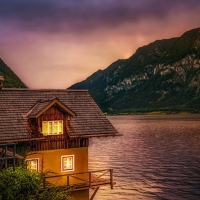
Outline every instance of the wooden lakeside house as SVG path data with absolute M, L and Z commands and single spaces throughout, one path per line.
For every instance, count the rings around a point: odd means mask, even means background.
M 76 200 L 89 200 L 89 189 L 92 187 L 94 192 L 91 198 L 92 199 L 100 186 L 108 184 L 113 188 L 113 176 L 112 169 L 101 170 L 92 172 L 88 171 L 88 155 L 89 139 L 92 137 L 98 137 L 115 136 L 119 135 L 116 130 L 101 111 L 86 90 L 50 90 L 8 89 L 2 88 L 2 84 L 3 78 L 0 78 L 0 145 L 10 144 L 16 144 L 17 150 L 24 145 L 30 147 L 29 152 L 26 158 L 28 168 L 31 170 L 46 171 L 51 171 L 55 173 L 49 175 L 44 178 L 43 187 L 47 187 L 47 181 L 62 186 L 73 186 L 73 190 L 72 194 Z M 5 160 L 1 159 L 1 153 L 0 155 L 1 168 L 5 164 Z M 12 150 L 8 149 L 8 154 L 12 156 Z M 18 154 L 16 158 L 21 158 Z

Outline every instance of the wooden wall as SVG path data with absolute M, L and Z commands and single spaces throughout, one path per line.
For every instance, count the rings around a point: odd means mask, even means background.
M 29 120 L 29 124 L 30 132 L 32 137 L 35 138 L 41 137 L 41 140 L 39 140 L 31 142 L 31 150 L 34 151 L 43 151 L 47 150 L 66 149 L 71 148 L 88 147 L 89 145 L 89 139 L 87 138 L 82 138 L 70 139 L 68 134 L 68 130 L 69 124 L 68 120 L 70 120 L 71 116 L 60 108 L 57 104 L 55 104 L 41 115 L 41 116 L 36 119 L 37 118 L 30 118 Z M 41 133 L 42 131 L 42 122 L 45 121 L 53 121 L 55 120 L 62 120 L 63 122 L 63 134 L 57 135 L 49 135 L 45 136 Z
M 31 143 L 31 151 L 42 151 L 49 150 L 62 149 L 75 148 L 84 147 L 88 147 L 89 145 L 89 139 L 87 138 L 68 139 L 64 138 L 64 136 L 62 135 L 57 135 L 59 136 L 45 136 L 45 140 L 33 141 Z

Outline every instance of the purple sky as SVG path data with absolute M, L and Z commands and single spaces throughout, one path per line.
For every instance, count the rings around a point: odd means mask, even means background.
M 181 35 L 186 31 L 195 28 L 200 27 L 200 0 L 55 0 L 1 0 L 0 5 L 0 56 L 9 67 L 31 88 L 59 88 L 63 89 L 68 87 L 75 83 L 83 80 L 99 69 L 104 69 L 118 59 L 127 58 L 133 54 L 137 48 L 148 44 L 158 39 L 177 37 Z

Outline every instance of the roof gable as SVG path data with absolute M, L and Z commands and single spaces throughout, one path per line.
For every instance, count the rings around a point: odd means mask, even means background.
M 32 109 L 28 112 L 27 116 L 30 118 L 37 118 L 39 117 L 50 108 L 54 105 L 56 104 L 59 107 L 65 112 L 69 114 L 73 117 L 75 116 L 75 114 L 72 110 L 67 107 L 60 101 L 59 100 L 58 98 L 52 98 L 54 99 L 40 100 L 32 107 Z

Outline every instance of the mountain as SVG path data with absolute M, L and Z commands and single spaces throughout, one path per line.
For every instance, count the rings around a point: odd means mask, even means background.
M 0 59 L 0 76 L 3 76 L 4 78 L 4 80 L 3 87 L 8 88 L 27 88 L 27 87 L 14 72 L 7 66 L 1 58 Z
M 104 112 L 113 113 L 133 113 L 142 112 L 161 111 L 169 113 L 182 111 L 200 113 L 200 27 L 186 32 L 182 36 L 175 38 L 159 40 L 142 47 L 138 48 L 136 52 L 130 58 L 122 60 L 117 60 L 104 70 L 99 70 L 83 81 L 75 84 L 70 87 L 72 89 L 88 89 L 91 95 Z

